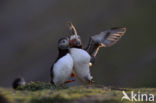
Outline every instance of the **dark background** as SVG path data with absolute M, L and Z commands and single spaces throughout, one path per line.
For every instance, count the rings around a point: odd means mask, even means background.
M 95 81 L 99 84 L 118 86 L 125 87 L 156 87 L 156 39 L 155 27 L 156 13 L 156 0 L 87 0 L 0 0 L 0 86 L 10 86 L 12 81 L 17 77 L 24 77 L 28 81 L 44 81 L 48 82 L 50 80 L 49 73 L 50 66 L 57 56 L 57 41 L 60 37 L 69 35 L 68 27 L 67 29 L 66 24 L 67 21 L 72 21 L 75 26 L 85 45 L 86 45 L 90 36 L 98 33 L 106 29 L 113 27 L 126 27 L 127 29 L 126 35 L 115 45 L 111 47 L 107 48 L 102 48 L 98 54 L 95 65 L 92 69 L 92 73 Z

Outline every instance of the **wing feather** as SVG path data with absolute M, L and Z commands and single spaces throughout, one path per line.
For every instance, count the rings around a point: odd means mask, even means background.
M 125 34 L 126 30 L 126 28 L 113 28 L 106 30 L 102 32 L 101 33 L 90 37 L 90 39 L 88 45 L 86 49 L 90 55 L 94 58 L 95 58 L 97 54 L 100 47 L 109 47 L 113 45 L 118 42 L 120 38 Z

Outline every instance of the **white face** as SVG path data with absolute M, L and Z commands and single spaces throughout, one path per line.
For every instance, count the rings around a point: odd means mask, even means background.
M 70 37 L 70 41 L 73 47 L 74 46 L 81 46 L 82 44 L 81 45 L 81 40 L 79 35 L 71 35 Z
M 69 48 L 69 39 L 67 38 L 61 38 L 58 42 L 58 47 L 61 49 L 65 49 Z
M 21 81 L 20 80 L 19 85 L 25 85 L 27 83 L 25 81 Z

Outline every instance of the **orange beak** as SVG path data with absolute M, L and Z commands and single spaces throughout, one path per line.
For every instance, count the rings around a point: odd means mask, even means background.
M 70 40 L 70 41 L 73 47 L 75 44 L 74 40 Z

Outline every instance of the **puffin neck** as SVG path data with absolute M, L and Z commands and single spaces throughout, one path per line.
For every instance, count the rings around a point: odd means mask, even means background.
M 72 48 L 77 48 L 82 49 L 82 46 L 72 46 Z
M 69 49 L 62 49 L 58 48 L 59 53 L 58 56 L 57 60 L 56 61 L 60 58 L 64 56 L 68 53 L 69 53 Z

